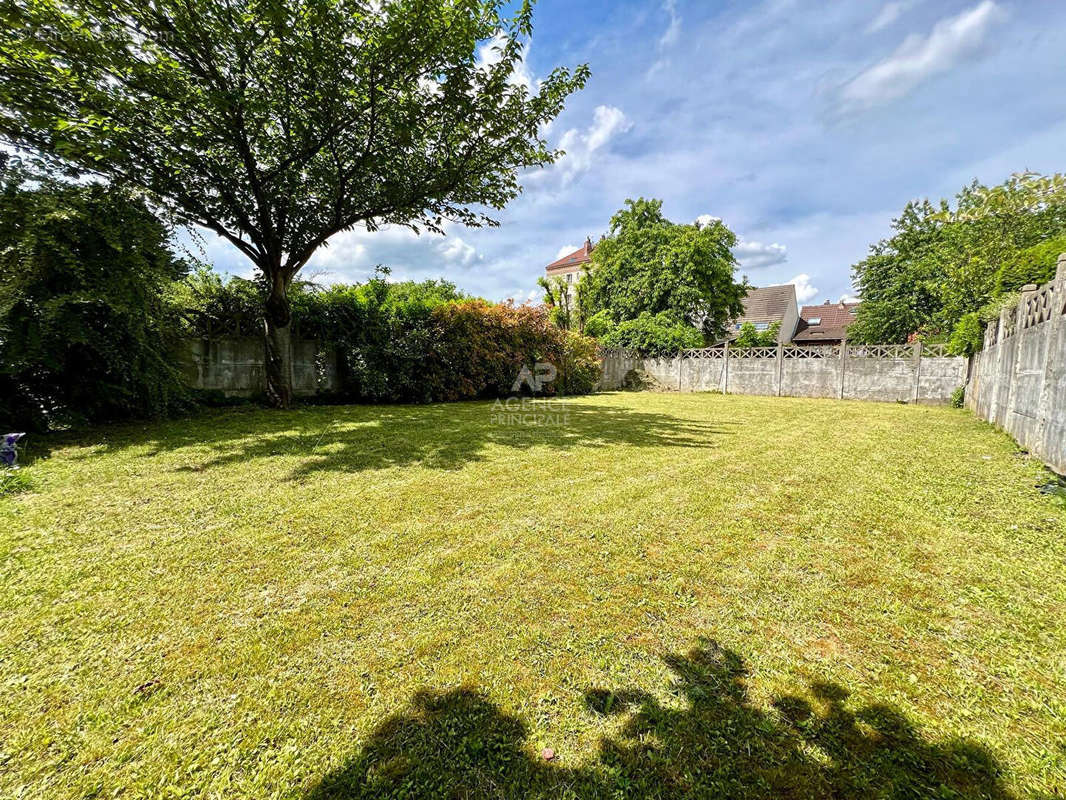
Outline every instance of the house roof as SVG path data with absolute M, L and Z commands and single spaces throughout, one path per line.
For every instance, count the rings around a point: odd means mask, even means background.
M 744 300 L 744 312 L 732 322 L 737 325 L 747 322 L 782 322 L 790 304 L 796 301 L 795 285 L 790 284 L 757 288 L 751 288 Z
M 585 264 L 591 261 L 591 254 L 594 246 L 593 246 L 590 238 L 586 238 L 584 245 L 580 248 L 569 254 L 564 256 L 548 265 L 545 270 L 549 274 L 556 274 L 572 272 L 578 270 Z
M 843 340 L 846 329 L 855 319 L 855 311 L 860 303 L 831 303 L 827 300 L 824 304 L 804 306 L 800 311 L 801 325 L 792 340 L 800 342 Z M 817 324 L 811 324 L 813 320 L 818 320 Z

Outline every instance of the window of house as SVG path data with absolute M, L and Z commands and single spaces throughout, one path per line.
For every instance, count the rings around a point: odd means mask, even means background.
M 754 325 L 756 331 L 764 331 L 768 330 L 769 326 L 769 322 L 755 322 Z
M 573 280 L 573 273 L 567 273 L 567 282 L 572 284 Z
M 808 319 L 808 324 L 813 326 L 821 323 L 821 317 L 812 317 Z

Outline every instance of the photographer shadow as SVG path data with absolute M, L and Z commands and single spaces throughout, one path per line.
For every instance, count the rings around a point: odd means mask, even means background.
M 587 709 L 597 717 L 625 715 L 619 735 L 602 739 L 597 759 L 585 764 L 548 763 L 533 753 L 523 721 L 500 710 L 485 696 L 467 688 L 441 693 L 424 690 L 415 694 L 409 710 L 384 721 L 350 762 L 323 777 L 306 795 L 311 800 L 346 798 L 500 798 L 557 797 L 697 798 L 714 797 L 761 798 L 904 798 L 943 797 L 1003 800 L 1012 797 L 1002 783 L 1001 771 L 992 755 L 978 744 L 957 740 L 931 742 L 900 712 L 883 703 L 850 710 L 845 689 L 825 682 L 810 687 L 811 701 L 797 696 L 778 697 L 768 711 L 751 704 L 746 685 L 747 672 L 741 656 L 707 639 L 687 654 L 664 657 L 675 676 L 672 689 L 683 701 L 679 707 L 667 706 L 643 690 L 592 689 L 584 696 Z

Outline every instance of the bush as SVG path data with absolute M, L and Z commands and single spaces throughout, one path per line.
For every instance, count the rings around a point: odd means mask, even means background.
M 996 295 L 1018 291 L 1022 286 L 1030 283 L 1039 285 L 1055 279 L 1058 255 L 1066 251 L 1066 236 L 1058 236 L 1022 250 L 1006 260 L 996 272 Z
M 597 351 L 597 343 L 591 337 L 567 331 L 564 338 L 562 359 L 559 376 L 556 382 L 558 394 L 565 395 L 580 395 L 592 392 L 600 380 L 602 369 Z
M 369 402 L 429 402 L 509 395 L 521 368 L 545 361 L 558 371 L 555 381 L 543 387 L 542 394 L 578 394 L 590 392 L 599 380 L 600 369 L 594 339 L 553 326 L 546 307 L 516 306 L 465 298 L 447 281 L 388 283 L 383 274 L 361 285 L 338 285 L 323 289 L 307 283 L 294 287 L 291 298 L 294 338 L 312 338 L 337 352 L 340 389 L 336 399 Z M 261 288 L 258 282 L 238 279 L 223 281 L 213 274 L 194 273 L 174 292 L 186 309 L 186 335 L 208 335 L 210 329 L 218 333 L 247 333 L 248 325 L 231 322 L 251 318 L 252 328 L 260 326 Z
M 963 315 L 952 331 L 947 343 L 949 354 L 969 356 L 981 351 L 983 345 L 984 328 L 991 324 L 998 324 L 1003 309 L 1010 309 L 1017 305 L 1020 299 L 1020 292 L 1010 292 L 994 299 L 975 312 Z
M 953 355 L 960 355 L 968 357 L 979 351 L 983 345 L 984 326 L 981 321 L 979 312 L 971 312 L 962 316 L 952 332 L 947 345 L 948 352 Z
M 645 312 L 635 319 L 623 321 L 602 338 L 601 343 L 605 348 L 616 348 L 636 350 L 651 355 L 674 355 L 683 349 L 703 347 L 704 341 L 702 333 L 692 325 L 682 322 L 665 312 L 655 315 Z
M 424 390 L 431 400 L 452 400 L 509 395 L 523 365 L 533 369 L 537 363 L 551 364 L 558 371 L 555 381 L 543 387 L 542 393 L 547 395 L 587 393 L 593 389 L 601 374 L 595 341 L 583 335 L 561 329 L 552 324 L 545 306 L 492 305 L 481 299 L 438 306 L 432 313 L 433 335 L 424 363 Z
M 961 408 L 964 406 L 965 398 L 965 386 L 958 386 L 952 393 L 950 400 L 951 407 L 956 408 Z
M 9 427 L 32 430 L 161 414 L 183 407 L 189 401 L 170 352 L 177 325 L 166 299 L 167 287 L 187 269 L 167 248 L 170 231 L 139 198 L 115 187 L 90 184 L 69 185 L 38 179 L 33 182 L 19 168 L 0 163 L 0 419 Z
M 742 324 L 739 334 L 732 344 L 741 347 L 768 347 L 777 346 L 780 329 L 780 322 L 771 323 L 765 331 L 758 331 L 752 323 L 746 322 Z

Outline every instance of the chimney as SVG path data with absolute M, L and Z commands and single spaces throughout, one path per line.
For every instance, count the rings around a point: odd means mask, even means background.
M 585 242 L 584 249 L 586 253 L 591 252 L 592 246 L 591 237 L 587 236 Z

